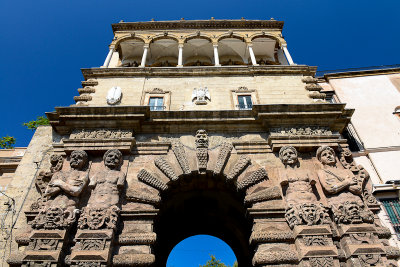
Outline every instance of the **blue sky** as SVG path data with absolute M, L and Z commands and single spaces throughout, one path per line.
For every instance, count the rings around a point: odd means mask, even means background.
M 22 127 L 22 123 L 31 120 L 47 111 L 53 111 L 55 106 L 66 106 L 74 104 L 73 97 L 78 95 L 77 90 L 82 79 L 80 68 L 97 67 L 102 65 L 107 54 L 112 37 L 111 23 L 126 21 L 175 20 L 183 17 L 187 20 L 194 19 L 208 19 L 212 17 L 219 19 L 268 19 L 272 18 L 285 21 L 283 34 L 288 44 L 289 51 L 296 63 L 317 66 L 322 70 L 395 64 L 400 63 L 399 42 L 399 19 L 400 1 L 396 0 L 365 1 L 331 0 L 322 1 L 312 0 L 277 0 L 217 1 L 213 0 L 193 1 L 143 1 L 121 0 L 108 1 L 98 0 L 45 0 L 27 1 L 15 0 L 11 1 L 1 0 L 0 5 L 1 14 L 0 47 L 0 86 L 2 94 L 0 136 L 10 135 L 17 137 L 17 146 L 27 146 L 33 132 Z M 212 245 L 220 249 L 218 242 L 207 240 L 192 242 L 186 246 L 186 250 L 209 250 L 212 254 Z M 189 263 L 184 266 L 199 266 L 197 262 Z M 190 254 L 182 252 L 179 257 L 183 258 Z M 225 262 L 232 264 L 232 260 L 228 257 Z M 209 258 L 206 252 L 205 262 Z

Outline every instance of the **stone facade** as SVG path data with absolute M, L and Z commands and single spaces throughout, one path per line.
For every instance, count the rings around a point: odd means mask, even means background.
M 389 245 L 390 235 L 377 216 L 379 209 L 371 193 L 371 182 L 367 171 L 360 166 L 352 169 L 353 161 L 346 164 L 340 160 L 349 146 L 340 133 L 347 125 L 353 112 L 342 104 L 325 103 L 314 78 L 315 68 L 301 65 L 272 65 L 245 66 L 186 66 L 169 68 L 127 66 L 123 68 L 95 68 L 83 71 L 86 79 L 80 92 L 87 97 L 78 99 L 77 105 L 59 108 L 48 114 L 52 127 L 42 127 L 37 131 L 16 173 L 35 183 L 37 188 L 25 186 L 24 198 L 19 204 L 21 214 L 15 220 L 14 237 L 7 263 L 13 266 L 165 266 L 170 251 L 182 240 L 194 234 L 205 233 L 221 238 L 232 247 L 241 266 L 395 266 L 400 250 Z M 196 23 L 122 23 L 114 25 L 115 37 L 112 46 L 123 36 L 153 35 L 154 25 L 196 32 L 200 26 L 212 25 L 231 38 L 236 31 L 273 32 L 278 37 L 282 24 L 275 21 L 204 21 Z M 152 109 L 143 100 L 147 94 L 168 98 L 171 104 L 167 110 Z M 121 104 L 107 104 L 108 89 L 115 86 L 122 88 Z M 207 87 L 210 94 L 201 104 L 191 103 L 193 89 Z M 257 105 L 236 108 L 232 99 L 243 92 Z M 43 159 L 38 171 L 30 164 L 32 152 Z M 190 108 L 181 108 L 185 101 L 191 102 Z M 125 85 L 135 89 L 124 90 Z M 280 38 L 278 46 L 285 43 Z M 261 59 L 256 49 L 255 57 Z

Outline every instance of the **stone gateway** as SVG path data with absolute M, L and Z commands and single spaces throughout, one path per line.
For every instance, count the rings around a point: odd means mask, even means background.
M 38 174 L 31 174 L 37 186 L 30 189 L 27 201 L 21 203 L 24 212 L 18 218 L 14 234 L 15 238 L 8 261 L 10 266 L 83 266 L 87 267 L 126 266 L 165 266 L 171 250 L 182 240 L 195 234 L 209 234 L 224 240 L 233 250 L 240 266 L 302 266 L 307 267 L 338 266 L 397 266 L 400 250 L 389 245 L 390 231 L 383 226 L 378 216 L 380 208 L 371 192 L 371 183 L 367 171 L 353 161 L 347 141 L 341 134 L 354 112 L 343 104 L 327 103 L 314 76 L 317 68 L 293 63 L 282 35 L 283 22 L 272 20 L 213 20 L 121 23 L 113 24 L 114 38 L 103 67 L 82 70 L 85 79 L 73 106 L 57 108 L 47 114 L 52 126 L 39 128 L 32 142 L 39 142 L 36 153 L 41 156 Z

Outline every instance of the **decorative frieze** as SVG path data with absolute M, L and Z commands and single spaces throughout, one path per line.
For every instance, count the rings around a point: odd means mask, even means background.
M 114 129 L 109 129 L 103 128 L 105 129 L 76 129 L 72 131 L 69 138 L 72 139 L 114 139 L 125 138 L 129 138 L 133 136 L 133 134 L 132 130 Z
M 274 128 L 269 131 L 272 133 L 281 135 L 296 136 L 315 136 L 328 135 L 332 135 L 332 131 L 328 130 L 330 129 L 326 127 L 299 127 L 297 128 Z

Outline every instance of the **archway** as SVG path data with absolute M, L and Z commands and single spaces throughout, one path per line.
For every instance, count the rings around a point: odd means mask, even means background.
M 196 235 L 187 238 L 178 243 L 173 249 L 170 254 L 168 258 L 166 266 L 169 267 L 181 267 L 196 266 L 196 267 L 200 264 L 204 265 L 208 261 L 210 260 L 210 256 L 213 255 L 218 259 L 229 266 L 233 266 L 234 262 L 236 261 L 236 257 L 231 247 L 222 240 L 216 237 L 208 235 Z
M 212 235 L 225 241 L 233 250 L 240 266 L 251 266 L 252 253 L 249 244 L 249 240 L 251 232 L 251 222 L 245 217 L 244 197 L 244 193 L 238 192 L 234 186 L 230 184 L 221 176 L 214 176 L 208 172 L 203 174 L 191 175 L 186 176 L 185 178 L 170 184 L 169 190 L 162 193 L 162 198 L 159 215 L 155 222 L 154 230 L 157 234 L 157 241 L 154 248 L 156 257 L 156 266 L 165 266 L 170 252 L 180 241 L 190 236 L 201 234 Z

